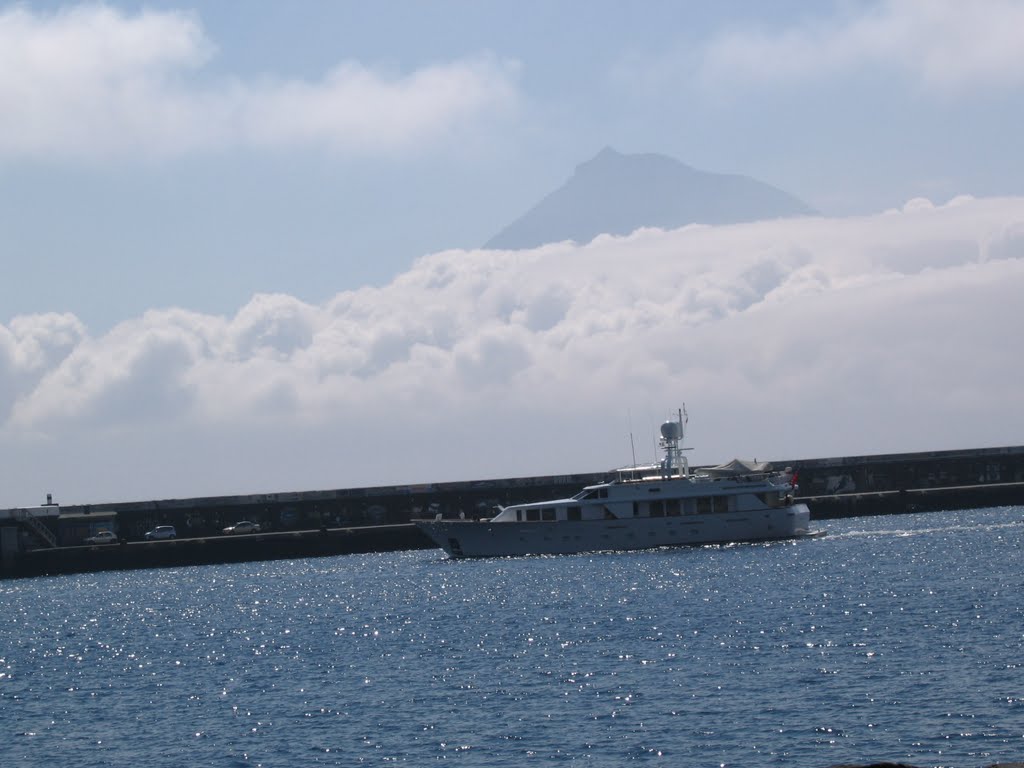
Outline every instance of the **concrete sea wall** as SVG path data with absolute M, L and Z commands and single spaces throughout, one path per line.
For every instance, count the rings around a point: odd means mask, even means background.
M 608 478 L 608 472 L 444 483 L 83 505 L 46 504 L 29 510 L 0 510 L 0 576 L 24 576 L 125 568 L 186 565 L 318 556 L 431 547 L 430 543 L 409 521 L 416 517 L 488 516 L 494 506 L 571 495 L 584 486 Z M 813 519 L 935 511 L 949 509 L 1024 504 L 1024 450 L 1024 446 L 921 453 L 774 461 L 775 468 L 791 467 L 798 472 L 799 498 L 809 503 Z M 261 534 L 225 537 L 220 530 L 242 519 L 259 523 Z M 144 542 L 144 533 L 159 525 L 175 525 L 177 540 Z M 83 546 L 84 540 L 102 530 L 114 531 L 120 544 Z
M 137 542 L 122 540 L 115 544 L 36 549 L 22 553 L 7 576 L 35 576 L 97 571 L 160 567 L 170 567 L 301 558 L 427 548 L 433 545 L 414 525 L 398 525 L 283 532 L 237 536 L 225 536 Z

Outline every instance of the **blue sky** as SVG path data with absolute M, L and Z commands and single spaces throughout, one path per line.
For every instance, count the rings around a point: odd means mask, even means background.
M 919 195 L 942 200 L 958 194 L 1017 194 L 1024 174 L 1024 154 L 1015 150 L 1022 120 L 1021 59 L 1010 42 L 992 52 L 962 53 L 1024 13 L 1018 3 L 869 3 L 527 2 L 246 3 L 244 23 L 233 4 L 184 5 L 162 2 L 78 6 L 48 3 L 7 6 L 4 25 L 14 37 L 64 41 L 62 70 L 29 69 L 20 81 L 63 105 L 43 105 L 40 120 L 64 125 L 33 147 L 12 136 L 0 146 L 0 188 L 7 255 L 16 272 L 0 291 L 4 318 L 28 311 L 70 311 L 98 330 L 158 305 L 230 313 L 256 291 L 283 291 L 318 302 L 341 290 L 389 280 L 419 256 L 445 248 L 475 248 L 568 177 L 575 166 L 608 145 L 624 152 L 662 152 L 709 171 L 745 173 L 788 190 L 826 214 L 874 213 Z M 386 105 L 361 106 L 355 91 L 332 93 L 324 84 L 340 66 L 359 70 L 373 90 L 413 101 L 417 75 L 433 68 L 451 82 L 460 72 L 485 92 L 455 97 L 432 113 L 415 103 L 397 115 Z M 365 127 L 342 122 L 315 127 L 316 112 L 331 100 L 336 110 L 367 111 Z M 283 110 L 281 91 L 303 87 L 318 91 L 289 116 L 257 114 L 260 99 L 268 110 Z M 172 99 L 191 111 L 175 134 L 153 114 L 153 103 Z M 94 93 L 93 109 L 151 116 L 85 120 L 71 93 Z M 132 31 L 150 35 L 150 51 L 120 58 L 111 53 Z M 292 135 L 254 136 L 271 119 L 296 121 Z M 988 17 L 978 33 L 966 26 L 963 16 Z M 223 115 L 240 91 L 248 104 Z M 94 78 L 80 71 L 83 62 L 93 62 Z M 27 121 L 9 132 L 40 129 Z M 933 29 L 945 13 L 947 31 Z
M 596 445 L 629 429 L 626 399 L 658 414 L 703 396 L 708 460 L 743 454 L 805 456 L 1018 443 L 1020 422 L 995 416 L 1004 392 L 991 369 L 1020 384 L 1019 370 L 1003 371 L 997 348 L 973 344 L 977 379 L 954 391 L 925 384 L 947 375 L 929 334 L 945 318 L 931 300 L 959 280 L 976 280 L 983 305 L 967 311 L 962 332 L 991 333 L 991 294 L 1015 286 L 1024 173 L 1024 1 L 907 0 L 900 2 L 468 2 L 26 3 L 0 6 L 0 448 L 12 458 L 12 504 L 52 489 L 73 500 L 322 487 L 604 467 L 618 452 L 530 452 L 530 435 L 583 430 Z M 671 273 L 682 293 L 705 282 L 715 290 L 677 305 L 650 285 L 605 292 L 612 269 L 566 277 L 546 258 L 634 258 L 611 241 L 505 256 L 496 266 L 478 247 L 603 148 L 668 154 L 702 170 L 746 174 L 796 194 L 823 216 L 762 229 L 716 227 L 700 240 L 702 272 Z M 633 361 L 647 377 L 594 355 L 588 333 L 616 347 L 658 337 L 649 355 L 679 354 L 660 334 L 672 326 L 704 328 L 710 340 L 756 308 L 783 328 L 831 329 L 828 310 L 875 281 L 901 283 L 900 306 L 871 307 L 910 347 L 920 403 L 867 429 L 859 411 L 840 440 L 822 424 L 836 418 L 818 381 L 793 382 L 791 354 L 817 369 L 802 347 L 782 346 L 726 393 L 712 383 L 737 371 L 715 348 L 701 350 L 695 371 Z M 756 417 L 730 442 L 731 420 L 710 414 L 734 398 L 759 403 L 766 394 L 781 401 L 801 397 L 809 417 L 796 438 L 758 427 Z M 892 346 L 843 321 L 813 349 L 834 368 Z M 377 424 L 393 418 L 421 436 L 399 465 L 364 460 L 392 449 Z M 638 234 L 654 265 L 696 246 L 693 233 Z M 472 416 L 508 429 L 508 446 L 488 458 Z M 740 284 L 730 287 L 706 274 L 732 258 L 769 281 L 721 268 Z M 522 279 L 522 293 L 490 298 L 484 281 Z M 554 379 L 575 408 L 536 405 Z M 888 249 L 878 239 L 898 221 L 919 226 Z M 454 433 L 466 448 L 439 453 L 430 437 Z M 1020 311 L 1002 309 L 1001 327 L 1021 327 Z M 955 435 L 922 428 L 941 419 L 958 423 Z M 435 307 L 430 322 L 405 313 L 416 306 Z M 281 445 L 262 463 L 249 446 Z M 900 369 L 892 349 L 875 364 Z M 594 411 L 617 414 L 610 424 L 594 424 Z M 991 403 L 992 413 L 978 413 L 971 397 Z M 587 295 L 613 303 L 587 308 Z

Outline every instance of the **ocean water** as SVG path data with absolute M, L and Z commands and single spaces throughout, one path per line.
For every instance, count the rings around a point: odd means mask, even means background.
M 494 766 L 542 765 L 825 766 L 845 761 L 902 760 L 920 765 L 973 766 L 1024 758 L 1024 507 L 826 521 L 827 537 L 796 542 L 541 558 L 448 561 L 440 550 L 0 581 L 0 766 L 266 766 L 384 764 Z

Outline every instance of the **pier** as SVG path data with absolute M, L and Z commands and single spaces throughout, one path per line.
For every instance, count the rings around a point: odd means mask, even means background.
M 18 559 L 14 575 L 29 576 L 159 567 L 172 567 L 301 558 L 428 548 L 434 545 L 411 524 L 331 529 L 305 530 L 232 536 L 185 538 L 156 541 L 120 541 L 114 544 L 73 546 L 56 548 L 37 548 L 23 553 Z
M 581 487 L 608 479 L 611 472 L 250 495 L 156 500 L 85 505 L 48 503 L 35 507 L 0 510 L 0 578 L 146 567 L 163 567 L 306 557 L 425 548 L 433 545 L 409 522 L 416 517 L 490 517 L 495 506 L 574 495 Z M 798 474 L 798 500 L 808 503 L 813 520 L 1008 505 L 1024 505 L 1024 446 L 935 452 L 772 461 L 776 470 L 791 466 Z M 243 519 L 260 524 L 260 534 L 225 536 L 222 529 Z M 145 542 L 144 534 L 158 525 L 175 525 L 177 539 Z M 117 544 L 84 545 L 85 539 L 105 530 L 116 534 Z

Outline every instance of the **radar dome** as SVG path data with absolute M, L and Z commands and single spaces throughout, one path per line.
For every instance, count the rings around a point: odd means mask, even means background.
M 682 436 L 682 428 L 678 421 L 666 421 L 661 426 L 660 430 L 662 437 L 666 440 L 679 440 Z

